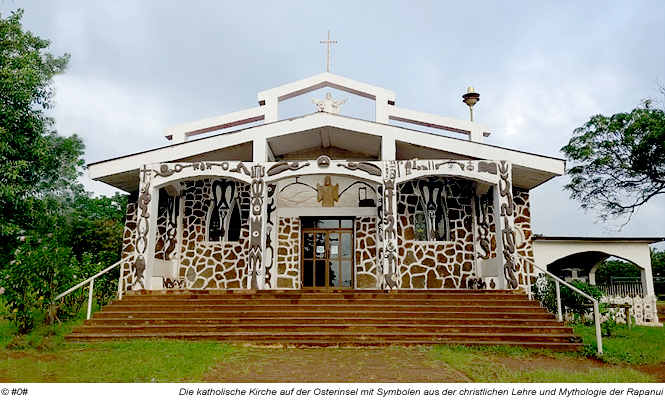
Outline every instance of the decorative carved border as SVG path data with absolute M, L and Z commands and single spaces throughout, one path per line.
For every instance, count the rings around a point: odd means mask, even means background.
M 514 218 L 514 206 L 512 190 L 511 165 L 508 161 L 501 161 L 499 164 L 499 174 L 500 180 L 498 185 L 499 189 L 500 201 L 501 237 L 503 246 L 504 270 L 504 275 L 507 289 L 513 289 L 518 287 L 519 283 L 516 276 L 517 266 L 515 261 L 516 243 L 515 232 L 513 228 Z
M 382 216 L 383 250 L 380 256 L 384 263 L 386 272 L 384 276 L 386 284 L 391 288 L 397 288 L 396 276 L 397 266 L 397 255 L 396 204 L 396 187 L 395 183 L 396 173 L 396 165 L 395 161 L 386 161 L 385 164 L 384 175 L 382 207 Z
M 253 165 L 251 172 L 252 181 L 250 190 L 251 204 L 250 230 L 249 267 L 249 272 L 251 281 L 250 285 L 251 289 L 259 289 L 258 281 L 258 277 L 262 272 L 262 233 L 263 227 L 264 183 L 265 167 L 261 165 Z
M 150 221 L 149 223 L 150 214 L 148 210 L 151 199 L 152 201 L 151 190 L 151 170 L 144 165 L 140 172 L 141 176 L 140 191 L 137 204 L 137 235 L 135 245 L 136 256 L 135 261 L 132 265 L 132 275 L 134 275 L 134 285 L 140 285 L 142 289 L 146 288 L 145 284 L 146 258 L 148 250 L 150 229 Z

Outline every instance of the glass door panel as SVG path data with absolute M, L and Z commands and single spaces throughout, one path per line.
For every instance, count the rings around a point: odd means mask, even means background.
M 339 261 L 330 261 L 329 264 L 329 269 L 328 273 L 329 279 L 329 286 L 332 287 L 338 287 L 340 286 L 339 282 L 340 276 L 339 265 Z
M 352 264 L 351 260 L 345 260 L 341 262 L 341 286 L 346 287 L 351 287 L 353 286 L 352 277 L 353 270 L 352 269 Z
M 312 287 L 314 282 L 314 272 L 313 270 L 314 266 L 314 262 L 311 260 L 304 260 L 303 269 L 303 273 L 302 277 L 303 281 L 303 286 L 306 287 Z
M 353 238 L 352 219 L 310 219 L 302 223 L 302 288 L 353 288 Z
M 316 260 L 315 263 L 315 287 L 326 287 L 326 266 L 327 262 L 324 260 Z

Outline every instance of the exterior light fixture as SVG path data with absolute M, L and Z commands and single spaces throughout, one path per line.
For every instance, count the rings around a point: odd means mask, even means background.
M 476 103 L 480 101 L 480 94 L 475 92 L 475 90 L 473 86 L 469 86 L 467 90 L 467 93 L 462 96 L 463 98 L 463 102 L 467 104 L 469 106 L 470 110 L 470 119 L 473 123 L 473 108 Z

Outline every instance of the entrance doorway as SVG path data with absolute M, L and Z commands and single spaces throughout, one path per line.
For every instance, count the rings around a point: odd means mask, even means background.
M 354 284 L 353 279 L 353 218 L 310 218 L 302 217 L 301 221 L 302 225 L 302 259 L 301 267 L 302 287 L 306 289 L 345 288 L 352 289 Z

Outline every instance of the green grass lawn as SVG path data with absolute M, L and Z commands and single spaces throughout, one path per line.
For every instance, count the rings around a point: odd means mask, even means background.
M 226 344 L 210 342 L 191 342 L 158 340 L 152 341 L 133 341 L 92 344 L 63 344 L 52 350 L 0 350 L 0 376 L 3 380 L 13 382 L 141 382 L 197 382 L 203 374 L 222 361 L 229 362 L 242 355 L 244 349 Z
M 613 332 L 611 337 L 604 337 L 602 341 L 604 354 L 599 358 L 608 363 L 617 364 L 648 365 L 665 363 L 665 327 L 657 327 L 635 326 L 630 330 L 625 325 L 621 325 Z M 587 345 L 587 353 L 591 354 L 595 353 L 596 345 L 595 330 L 593 326 L 574 326 L 575 334 L 583 338 L 583 342 Z
M 81 320 L 39 330 L 30 335 L 17 337 L 10 323 L 0 319 L 0 380 L 8 382 L 200 382 L 206 373 L 222 363 L 229 365 L 242 363 L 249 354 L 248 348 L 215 342 L 201 342 L 162 340 L 140 340 L 99 343 L 68 343 L 62 338 L 74 324 L 80 324 Z M 583 353 L 555 353 L 543 350 L 532 350 L 515 347 L 479 347 L 437 346 L 426 348 L 414 348 L 412 352 L 423 352 L 435 362 L 442 362 L 476 382 L 648 382 L 653 378 L 630 367 L 636 365 L 665 364 L 665 328 L 635 327 L 630 330 L 619 326 L 611 337 L 603 339 L 604 354 L 601 358 L 606 364 L 595 362 L 595 332 L 592 327 L 576 326 L 575 333 L 582 337 L 587 347 Z M 578 369 L 539 367 L 539 361 L 544 361 L 543 365 L 575 363 L 591 364 L 591 367 Z M 512 368 L 506 365 L 507 358 L 518 364 L 520 360 L 535 361 L 533 368 Z M 262 349 L 252 349 L 252 355 L 260 354 Z
M 575 363 L 584 363 L 585 357 L 577 353 L 559 353 L 543 350 L 501 346 L 484 347 L 436 346 L 431 350 L 431 354 L 434 359 L 444 362 L 464 374 L 475 382 L 510 383 L 550 382 L 563 383 L 608 382 L 652 382 L 651 377 L 626 366 L 596 367 L 585 366 L 579 370 L 572 367 Z M 519 360 L 524 358 L 525 364 L 529 364 L 529 368 L 509 368 L 499 361 L 507 358 Z M 540 366 L 536 360 L 547 360 L 552 358 L 561 360 L 558 368 Z M 565 365 L 572 368 L 560 368 Z

